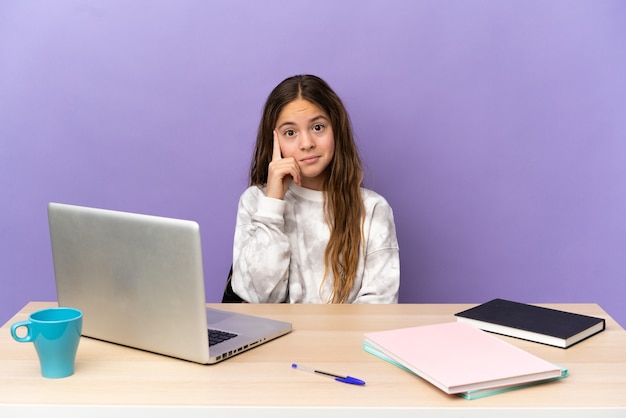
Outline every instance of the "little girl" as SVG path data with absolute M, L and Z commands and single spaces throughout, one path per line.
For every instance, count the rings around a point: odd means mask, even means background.
M 372 191 L 361 187 L 363 174 L 348 114 L 340 99 L 324 80 L 312 75 L 299 75 L 284 80 L 270 94 L 266 102 L 257 135 L 255 151 L 250 170 L 250 185 L 240 198 L 235 232 L 231 283 L 233 291 L 245 301 L 253 303 L 397 303 L 399 284 L 399 251 L 392 209 L 383 197 Z

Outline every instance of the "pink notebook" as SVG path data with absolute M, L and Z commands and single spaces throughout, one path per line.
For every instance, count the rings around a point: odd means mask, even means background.
M 458 322 L 431 325 L 375 332 L 366 334 L 364 344 L 377 351 L 446 392 L 452 394 L 534 382 L 563 376 L 561 368 L 513 345 L 495 336 L 470 325 Z

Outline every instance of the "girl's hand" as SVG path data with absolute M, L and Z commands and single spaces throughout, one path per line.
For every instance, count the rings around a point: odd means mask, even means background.
M 301 173 L 300 168 L 296 160 L 292 157 L 282 158 L 278 137 L 278 133 L 274 130 L 273 135 L 273 151 L 272 160 L 269 165 L 267 185 L 266 192 L 266 196 L 279 199 L 283 199 L 292 179 L 299 187 L 301 183 Z

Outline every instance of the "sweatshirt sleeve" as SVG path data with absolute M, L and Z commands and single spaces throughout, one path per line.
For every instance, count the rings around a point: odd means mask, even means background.
M 366 239 L 364 251 L 364 269 L 361 287 L 353 303 L 398 303 L 400 272 L 399 249 L 392 207 L 381 197 L 372 205 L 367 210 L 371 222 L 366 222 L 364 234 Z
M 233 265 L 232 286 L 234 291 L 243 299 L 252 303 L 272 303 L 283 302 L 287 300 L 288 276 L 290 257 L 290 246 L 288 238 L 284 233 L 284 217 L 285 201 L 266 197 L 263 190 L 253 185 L 243 193 L 239 202 L 235 232 L 233 254 Z

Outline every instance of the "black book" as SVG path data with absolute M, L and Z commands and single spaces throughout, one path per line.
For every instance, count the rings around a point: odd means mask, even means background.
M 563 348 L 567 348 L 605 329 L 605 319 L 594 317 L 548 308 L 500 299 L 495 299 L 472 308 L 455 314 L 457 321 L 469 323 L 483 330 L 509 336 Z

